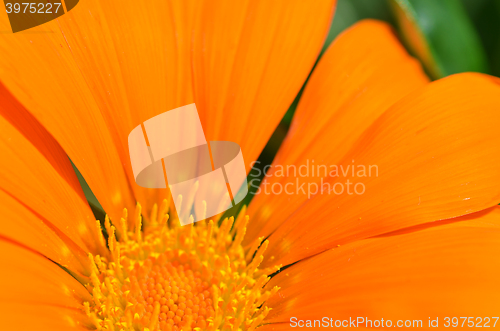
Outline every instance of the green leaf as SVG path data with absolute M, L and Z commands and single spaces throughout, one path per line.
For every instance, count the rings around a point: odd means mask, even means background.
M 485 53 L 478 36 L 460 0 L 390 0 L 403 37 L 409 48 L 422 62 L 429 73 L 435 79 L 459 72 L 473 71 L 488 73 L 488 67 Z
M 94 215 L 97 220 L 104 221 L 105 215 L 103 208 L 97 199 L 87 183 L 84 178 L 80 172 L 74 164 L 70 158 L 71 165 L 77 176 L 79 182 L 81 186 L 86 198 L 89 205 Z

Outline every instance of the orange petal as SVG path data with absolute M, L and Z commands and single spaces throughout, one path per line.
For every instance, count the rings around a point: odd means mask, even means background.
M 286 330 L 290 330 L 290 324 L 288 323 L 271 323 L 259 327 L 259 331 L 271 331 Z
M 190 62 L 192 26 L 195 17 L 196 1 L 148 1 L 140 6 L 134 1 L 101 1 L 89 0 L 82 3 L 68 14 L 59 19 L 61 28 L 74 58 L 104 118 L 116 145 L 121 162 L 125 169 L 136 199 L 143 204 L 144 215 L 148 216 L 154 202 L 160 202 L 167 195 L 167 190 L 142 188 L 135 183 L 128 151 L 128 136 L 132 129 L 146 120 L 163 112 L 188 104 L 193 103 Z
M 288 264 L 338 245 L 423 223 L 464 215 L 496 205 L 500 199 L 500 170 L 497 165 L 500 161 L 500 80 L 486 75 L 467 73 L 448 77 L 432 83 L 400 100 L 373 123 L 339 165 L 345 170 L 356 165 L 356 174 L 349 173 L 328 179 L 331 184 L 339 184 L 335 188 L 337 194 L 327 190 L 312 197 L 270 236 L 269 256 L 275 256 L 273 263 Z M 365 177 L 357 171 L 366 167 Z M 370 176 L 369 171 L 370 166 L 376 166 Z
M 95 251 L 97 246 L 94 233 L 95 219 L 84 197 L 80 186 L 67 156 L 50 134 L 21 106 L 4 89 L 0 87 L 0 163 L 0 177 L 1 203 L 3 212 L 1 234 L 35 249 L 41 249 L 42 253 L 62 264 L 70 263 L 72 257 L 68 255 L 68 248 L 76 254 L 85 256 L 89 250 Z M 56 253 L 63 254 L 57 258 Z
M 9 330 L 75 330 L 80 329 L 77 324 L 86 322 L 86 317 L 81 310 L 83 301 L 90 301 L 91 297 L 86 289 L 70 275 L 54 263 L 39 255 L 6 241 L 0 240 L 0 262 L 2 269 L 0 276 L 0 317 L 2 321 L 2 329 Z
M 35 213 L 31 212 L 27 207 L 0 188 L 0 203 L 2 211 L 2 220 L 0 230 L 0 237 L 9 239 L 21 245 L 31 249 L 41 254 L 74 272 L 85 275 L 89 275 L 90 268 L 88 261 L 87 253 L 59 230 L 52 224 Z M 69 221 L 68 226 L 73 226 Z
M 256 160 L 268 140 L 305 81 L 320 51 L 327 33 L 336 0 L 303 1 L 299 0 L 259 1 L 242 1 L 219 0 L 205 2 L 201 10 L 201 19 L 195 28 L 193 56 L 193 76 L 195 100 L 199 109 L 207 140 L 228 140 L 236 142 L 241 146 L 248 170 L 251 162 Z
M 95 118 L 82 124 L 88 131 L 101 133 L 105 137 L 85 137 L 84 141 L 94 138 L 99 150 L 85 151 L 86 159 L 76 157 L 83 153 L 72 153 L 62 140 L 69 138 L 64 134 L 57 134 L 53 128 L 48 128 L 68 152 L 107 211 L 131 204 L 121 171 L 113 158 L 118 154 L 137 200 L 148 200 L 151 194 L 165 196 L 165 192 L 145 190 L 136 186 L 131 175 L 126 144 L 126 138 L 131 129 L 149 117 L 176 107 L 192 102 L 190 59 L 193 23 L 199 9 L 196 2 L 160 2 L 137 7 L 134 3 L 110 2 L 103 3 L 89 0 L 54 22 L 43 26 L 47 29 L 55 29 L 52 38 L 40 38 L 47 49 L 36 51 L 45 63 L 53 66 L 47 80 L 68 86 L 67 77 L 73 76 L 71 90 L 77 90 L 85 99 L 85 106 L 79 104 L 81 98 L 73 98 L 64 105 L 65 100 L 49 100 L 57 103 L 55 108 L 74 109 L 77 104 L 79 113 L 88 112 Z M 249 153 L 251 159 L 255 159 L 303 82 L 313 64 L 327 30 L 334 0 L 323 0 L 312 5 L 297 1 L 296 5 L 284 1 L 274 6 L 268 6 L 239 3 L 233 9 L 228 2 L 227 7 L 234 20 L 227 24 L 208 9 L 202 13 L 202 19 L 197 30 L 206 35 L 205 23 L 218 22 L 224 31 L 236 32 L 224 43 L 231 45 L 217 46 L 228 56 L 219 56 L 225 66 L 222 75 L 229 74 L 234 64 L 238 71 L 230 85 L 246 90 L 237 95 L 252 98 L 244 100 L 246 113 L 265 104 L 278 109 L 266 129 L 266 134 Z M 85 169 L 89 158 L 101 160 L 107 166 L 114 166 L 116 181 L 106 177 L 106 169 Z M 268 115 L 263 110 L 255 120 L 256 124 L 248 136 L 263 127 L 260 121 Z M 99 189 L 107 179 L 106 187 L 111 188 L 111 199 L 104 197 Z M 240 35 L 242 41 L 235 55 L 231 48 Z M 26 53 L 28 46 L 16 47 L 9 45 L 9 49 Z M 45 88 L 44 94 L 48 99 L 58 91 Z M 224 122 L 222 127 L 232 127 L 234 117 Z M 44 118 L 43 124 L 48 126 L 57 119 Z M 204 85 L 218 83 L 209 78 L 201 81 Z M 31 94 L 31 87 L 20 84 L 24 90 Z M 58 71 L 66 71 L 66 77 L 57 77 Z M 234 131 L 242 136 L 243 125 Z M 101 147 L 105 147 L 105 159 L 100 155 Z M 110 132 L 109 136 L 101 118 L 101 114 Z M 40 45 L 30 38 L 35 44 L 28 47 L 32 49 Z M 17 97 L 22 95 L 8 85 Z M 203 57 L 204 49 L 195 47 Z M 256 139 L 248 139 L 248 144 L 254 144 Z M 110 145 L 111 140 L 116 146 L 116 152 Z M 241 112 L 241 105 L 232 107 Z M 207 2 L 207 8 L 217 5 Z M 61 28 L 62 34 L 57 31 L 56 24 Z M 283 62 L 282 57 L 290 58 L 294 58 Z M 246 15 L 246 10 L 256 16 Z M 121 188 L 123 196 L 115 188 Z M 253 65 L 251 72 L 246 67 Z M 279 81 L 275 76 L 284 76 Z M 280 17 L 278 26 L 274 22 Z M 238 137 L 229 140 L 242 140 Z M 237 123 L 244 123 L 238 118 Z
M 55 306 L 39 305 L 20 303 L 0 302 L 0 308 L 2 320 L 2 327 L 6 330 L 13 330 L 60 331 L 89 331 L 88 323 L 78 322 L 82 317 L 80 311 L 73 309 L 64 308 Z
M 261 186 L 269 192 L 273 185 L 284 187 L 289 183 L 294 183 L 296 178 L 283 176 L 276 172 L 279 166 L 292 166 L 298 169 L 307 162 L 322 165 L 337 164 L 352 147 L 361 134 L 389 107 L 401 98 L 416 89 L 425 85 L 428 80 L 417 61 L 407 53 L 388 24 L 372 20 L 366 20 L 358 23 L 341 34 L 326 51 L 309 80 L 297 109 L 288 136 L 283 143 L 266 180 Z M 307 200 L 307 194 L 265 194 L 263 190 L 251 203 L 249 210 L 252 220 L 249 225 L 248 239 L 268 235 L 295 211 L 294 206 L 298 206 Z M 300 179 L 302 184 L 319 182 L 320 178 L 316 176 Z
M 497 207 L 485 216 L 477 215 L 478 219 L 436 227 L 417 232 L 380 238 L 363 240 L 333 249 L 298 263 L 280 273 L 271 280 L 268 286 L 280 286 L 281 290 L 267 302 L 272 309 L 267 318 L 268 322 L 289 322 L 291 317 L 302 319 L 320 319 L 325 316 L 335 319 L 345 319 L 361 317 L 372 319 L 391 319 L 394 324 L 398 319 L 423 320 L 423 326 L 427 328 L 428 318 L 437 319 L 443 328 L 444 317 L 477 316 L 496 316 L 499 308 L 500 285 L 498 279 L 500 272 L 500 212 Z M 494 223 L 485 227 L 484 223 Z
M 3 34 L 0 39 L 0 71 L 3 83 L 14 96 L 50 133 L 60 144 L 84 176 L 106 211 L 117 218 L 121 215 L 123 207 L 133 208 L 135 204 L 114 143 L 99 109 L 97 102 L 74 59 L 71 50 L 59 28 L 58 21 L 52 21 L 41 26 L 31 29 L 29 33 Z M 9 30 L 7 16 L 3 15 L 0 19 L 0 30 Z M 78 6 L 73 10 L 79 10 Z
M 380 235 L 372 238 L 377 238 L 398 235 L 410 233 L 438 226 L 442 226 L 451 224 L 455 227 L 477 227 L 500 228 L 500 206 L 496 205 L 496 206 L 473 213 L 458 217 L 432 222 L 424 223 Z

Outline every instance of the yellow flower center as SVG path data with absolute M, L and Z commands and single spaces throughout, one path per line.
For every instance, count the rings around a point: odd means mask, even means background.
M 170 204 L 165 200 L 159 209 L 154 205 L 149 221 L 143 225 L 140 203 L 135 212 L 133 229 L 129 230 L 126 209 L 118 225 L 113 225 L 107 217 L 105 223 L 108 236 L 109 256 L 89 256 L 92 268 L 91 281 L 87 286 L 93 297 L 93 302 L 84 302 L 85 310 L 97 330 L 146 330 L 150 331 L 165 330 L 252 330 L 259 326 L 269 311 L 265 303 L 269 297 L 277 292 L 278 288 L 267 290 L 263 289 L 269 279 L 268 275 L 278 270 L 279 266 L 263 270 L 258 269 L 268 242 L 257 239 L 250 248 L 245 249 L 241 244 L 244 236 L 248 219 L 243 209 L 235 223 L 233 218 L 223 220 L 219 228 L 212 220 L 199 222 L 181 227 L 176 220 L 169 220 L 168 209 Z M 96 222 L 102 246 L 106 247 L 99 222 Z

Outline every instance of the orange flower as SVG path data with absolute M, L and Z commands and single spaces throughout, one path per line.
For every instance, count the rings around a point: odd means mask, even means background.
M 335 1 L 165 1 L 129 2 L 85 0 L 63 17 L 26 32 L 0 35 L 0 202 L 2 207 L 0 297 L 2 328 L 6 330 L 141 330 L 289 329 L 293 321 L 368 319 L 417 320 L 439 319 L 439 326 L 445 327 L 445 318 L 468 316 L 492 319 L 498 311 L 500 290 L 500 211 L 495 205 L 500 201 L 500 79 L 473 73 L 460 74 L 430 83 L 417 62 L 408 55 L 387 24 L 363 20 L 337 38 L 318 63 L 304 91 L 289 132 L 274 163 L 299 166 L 310 160 L 347 167 L 352 163 L 378 166 L 379 175 L 364 180 L 364 194 L 266 195 L 256 195 L 248 209 L 249 221 L 242 212 L 236 220 L 200 222 L 193 226 L 177 227 L 167 191 L 140 188 L 134 181 L 127 151 L 127 134 L 141 122 L 164 111 L 196 102 L 208 140 L 230 140 L 240 144 L 249 170 L 302 85 L 316 59 L 329 26 Z M 107 213 L 104 234 L 89 208 L 67 155 L 78 167 Z M 264 184 L 287 184 L 290 178 L 271 176 Z M 2 16 L 0 30 L 8 30 L 8 19 Z M 305 178 L 307 184 L 318 184 L 318 178 Z

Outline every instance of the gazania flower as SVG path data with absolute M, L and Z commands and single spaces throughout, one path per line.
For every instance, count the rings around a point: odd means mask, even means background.
M 334 1 L 165 1 L 129 2 L 85 0 L 61 18 L 24 33 L 0 36 L 0 148 L 1 152 L 0 199 L 2 205 L 0 310 L 3 330 L 251 330 L 286 329 L 299 321 L 365 319 L 404 319 L 419 320 L 438 319 L 442 328 L 445 318 L 473 316 L 493 324 L 500 298 L 500 211 L 494 206 L 500 201 L 500 80 L 475 73 L 460 74 L 430 83 L 417 62 L 407 54 L 388 25 L 374 21 L 362 21 L 339 36 L 321 58 L 305 89 L 291 127 L 274 164 L 302 166 L 309 160 L 332 165 L 377 165 L 379 175 L 363 178 L 364 194 L 331 194 L 325 188 L 313 195 L 261 194 L 235 219 L 202 221 L 186 227 L 178 227 L 167 190 L 143 189 L 134 183 L 127 148 L 127 134 L 140 123 L 160 113 L 195 102 L 208 140 L 230 140 L 240 144 L 249 170 L 308 75 L 321 48 L 332 16 Z M 94 220 L 67 155 L 84 176 L 109 217 L 102 225 Z M 271 176 L 264 184 L 287 184 L 290 178 Z M 1 30 L 9 30 L 7 18 L 1 19 Z M 305 183 L 319 184 L 312 176 Z M 335 185 L 334 176 L 325 183 Z M 345 177 L 354 181 L 355 173 Z

